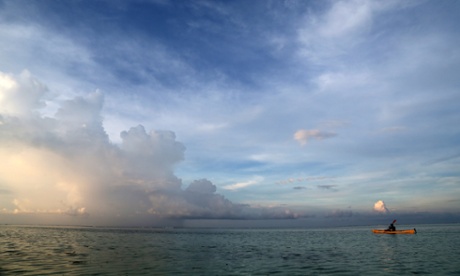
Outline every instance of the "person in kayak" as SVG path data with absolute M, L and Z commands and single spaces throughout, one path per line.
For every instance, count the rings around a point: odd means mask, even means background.
M 395 231 L 396 229 L 394 225 L 394 224 L 396 221 L 395 219 L 390 225 L 388 228 L 388 229 L 385 230 L 390 231 Z

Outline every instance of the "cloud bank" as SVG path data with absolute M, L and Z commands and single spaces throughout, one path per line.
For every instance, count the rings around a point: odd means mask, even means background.
M 83 97 L 77 97 L 63 101 L 53 117 L 44 116 L 42 111 L 46 108 L 47 87 L 35 78 L 26 70 L 18 76 L 0 73 L 0 156 L 3 163 L 0 169 L 1 212 L 5 214 L 55 214 L 85 217 L 127 218 L 138 216 L 145 218 L 172 218 L 176 219 L 195 218 L 291 218 L 300 216 L 285 208 L 279 209 L 253 208 L 247 205 L 235 204 L 218 193 L 215 185 L 207 179 L 196 180 L 183 190 L 183 182 L 174 174 L 175 166 L 184 159 L 185 146 L 176 140 L 175 134 L 170 131 L 146 131 L 142 124 L 121 132 L 121 144 L 113 144 L 104 130 L 101 112 L 105 97 L 98 91 Z

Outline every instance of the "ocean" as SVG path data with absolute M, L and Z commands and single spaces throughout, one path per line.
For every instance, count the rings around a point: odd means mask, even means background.
M 414 225 L 418 232 L 414 235 L 378 235 L 371 232 L 371 227 L 348 227 L 317 229 L 125 229 L 81 227 L 41 227 L 0 225 L 0 275 L 404 275 L 421 274 L 444 275 L 460 275 L 460 224 L 449 225 Z

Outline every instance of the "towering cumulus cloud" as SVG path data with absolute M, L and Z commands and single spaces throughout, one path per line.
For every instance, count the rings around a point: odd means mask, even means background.
M 374 205 L 374 211 L 381 213 L 388 213 L 389 211 L 386 206 L 384 201 L 381 200 L 377 201 Z
M 43 99 L 48 89 L 26 71 L 19 76 L 0 74 L 0 157 L 2 161 L 0 168 L 0 212 L 4 214 L 31 215 L 46 214 L 80 216 L 92 218 L 105 218 L 110 224 L 110 219 L 119 221 L 127 219 L 136 223 L 136 218 L 148 219 L 163 218 L 216 218 L 279 217 L 280 210 L 276 210 L 268 215 L 268 211 L 235 204 L 216 192 L 216 185 L 205 179 L 197 180 L 191 183 L 186 189 L 182 189 L 182 182 L 174 173 L 174 166 L 184 159 L 185 146 L 177 141 L 174 133 L 169 131 L 146 131 L 143 126 L 139 125 L 121 133 L 121 144 L 112 144 L 103 127 L 101 112 L 104 99 L 101 93 L 96 92 L 84 97 L 78 97 L 62 102 L 54 116 L 46 117 L 41 112 L 46 105 Z M 292 212 L 284 212 L 287 217 L 293 217 Z

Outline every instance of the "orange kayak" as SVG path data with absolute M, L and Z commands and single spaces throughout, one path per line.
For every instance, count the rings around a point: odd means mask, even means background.
M 372 229 L 372 232 L 376 234 L 416 234 L 417 232 L 415 228 L 414 229 L 398 230 L 391 231 L 389 230 L 384 230 Z

